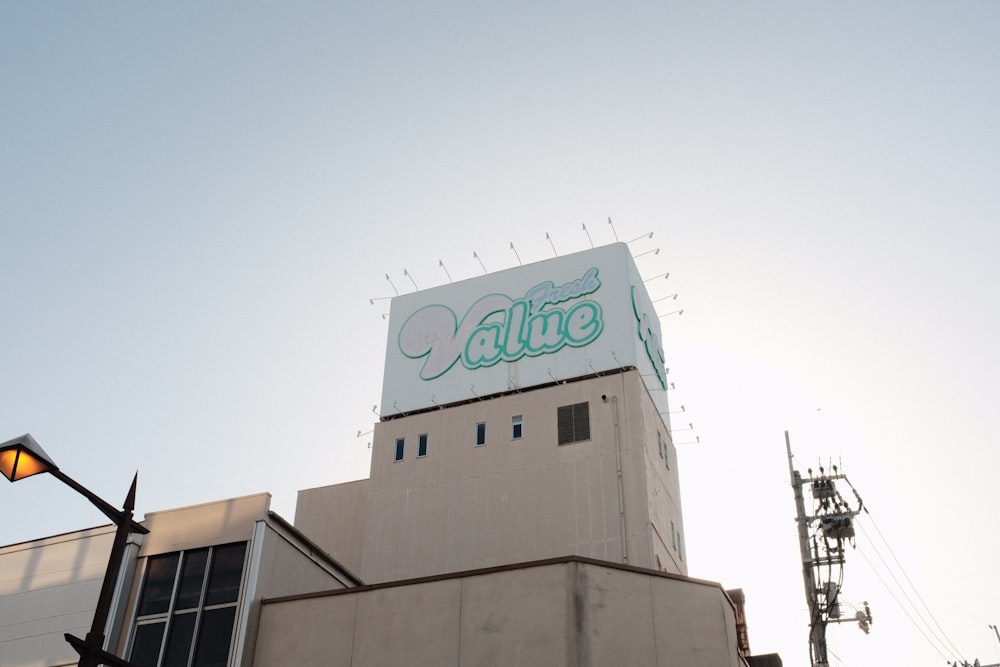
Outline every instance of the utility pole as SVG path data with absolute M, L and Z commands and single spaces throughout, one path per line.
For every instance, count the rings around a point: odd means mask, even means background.
M 856 621 L 865 634 L 869 632 L 872 618 L 868 603 L 854 617 L 842 618 L 839 597 L 845 559 L 845 544 L 854 539 L 853 519 L 861 511 L 862 505 L 859 494 L 851 487 L 858 502 L 858 510 L 852 510 L 837 490 L 835 481 L 842 480 L 851 485 L 845 475 L 839 473 L 836 465 L 832 466 L 832 475 L 820 465 L 818 475 L 813 475 L 812 469 L 807 470 L 808 477 L 805 481 L 794 467 L 789 435 L 785 430 L 785 438 L 790 478 L 796 505 L 796 517 L 805 592 L 809 613 L 809 642 L 811 667 L 829 667 L 826 640 L 826 628 L 828 624 Z M 803 488 L 807 482 L 810 487 L 813 507 L 811 515 L 807 513 Z
M 803 579 L 810 620 L 810 630 L 809 637 L 811 662 L 814 667 L 824 667 L 828 665 L 825 632 L 825 625 L 816 622 L 820 615 L 816 595 L 817 591 L 809 546 L 808 524 L 802 487 L 803 485 L 800 473 L 794 469 L 788 431 L 785 436 L 790 476 L 796 504 L 796 518 L 803 574 Z

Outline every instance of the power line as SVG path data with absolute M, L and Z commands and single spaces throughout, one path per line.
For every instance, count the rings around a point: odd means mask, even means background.
M 941 626 L 903 567 L 890 545 L 882 533 L 870 512 L 866 506 L 865 511 L 871 521 L 873 526 L 895 562 L 900 571 L 919 601 L 927 612 L 934 624 L 946 641 L 946 642 L 956 654 L 961 655 L 961 652 L 950 639 L 947 634 Z M 871 540 L 865 531 L 865 536 Z M 863 524 L 862 531 L 864 532 Z
M 859 550 L 860 555 L 868 563 L 876 577 L 883 585 L 889 594 L 897 604 L 908 619 L 937 653 L 946 660 L 950 657 L 942 652 L 939 647 L 916 622 L 890 587 L 881 576 L 868 557 L 863 551 Z

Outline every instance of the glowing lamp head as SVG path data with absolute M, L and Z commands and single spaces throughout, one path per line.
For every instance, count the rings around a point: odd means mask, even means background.
M 0 444 L 0 471 L 6 478 L 12 482 L 40 473 L 53 471 L 58 469 L 41 447 L 29 433 Z

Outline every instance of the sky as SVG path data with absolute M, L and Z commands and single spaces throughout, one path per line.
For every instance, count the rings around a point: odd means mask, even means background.
M 618 240 L 629 241 L 643 276 L 671 275 L 646 284 L 653 299 L 677 293 L 661 321 L 672 390 L 679 457 L 689 573 L 746 592 L 750 645 L 755 653 L 779 652 L 788 667 L 808 665 L 807 622 L 784 432 L 788 431 L 797 470 L 837 463 L 867 504 L 843 576 L 845 613 L 869 601 L 874 621 L 868 637 L 848 622 L 828 630 L 831 665 L 941 665 L 959 659 L 1000 662 L 1000 595 L 996 433 L 1000 432 L 1000 283 L 995 256 L 1000 243 L 1000 5 L 988 2 L 700 3 L 427 3 L 0 3 L 0 224 L 4 260 L 0 265 L 0 441 L 30 432 L 69 476 L 119 504 L 138 470 L 138 514 L 268 490 L 274 510 L 291 520 L 297 490 L 367 477 L 374 406 L 380 400 L 388 297 Z M 21 510 L 0 528 L 0 545 L 101 524 L 103 516 L 49 476 L 2 487 L 3 506 Z

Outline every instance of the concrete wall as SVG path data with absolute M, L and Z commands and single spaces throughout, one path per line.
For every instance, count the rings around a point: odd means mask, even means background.
M 151 532 L 145 537 L 139 555 L 141 557 L 213 545 L 250 540 L 253 536 L 256 521 L 267 519 L 271 494 L 261 493 L 252 495 L 212 502 L 198 505 L 153 512 L 146 514 L 143 523 Z
M 577 559 L 569 559 L 446 577 L 359 588 L 324 596 L 266 601 L 262 608 L 254 666 L 275 667 L 293 664 L 330 666 L 465 665 L 555 666 L 652 665 L 695 667 L 738 667 L 747 664 L 737 655 L 734 608 L 718 584 Z
M 351 577 L 309 543 L 289 524 L 269 513 L 270 495 L 263 493 L 148 514 L 144 522 L 150 530 L 142 545 L 126 602 L 125 627 L 116 651 L 123 655 L 129 650 L 130 635 L 148 557 L 171 552 L 244 541 L 248 544 L 241 601 L 236 622 L 242 632 L 235 639 L 234 659 L 243 656 L 236 664 L 251 665 L 253 638 L 256 627 L 260 599 L 267 596 L 289 595 L 319 590 L 339 589 L 351 582 Z
M 267 523 L 264 535 L 264 542 L 259 563 L 250 563 L 247 567 L 256 567 L 255 587 L 258 598 L 292 595 L 334 588 L 342 588 L 353 584 L 343 571 L 329 563 L 325 557 L 312 552 L 295 537 L 273 523 Z
M 379 423 L 375 426 L 368 520 L 364 539 L 362 580 L 376 582 L 573 554 L 620 562 L 621 556 L 616 464 L 611 412 L 600 400 L 601 393 L 614 392 L 616 382 L 581 382 L 478 402 Z M 590 401 L 591 440 L 561 446 L 557 444 L 556 413 L 557 406 Z M 403 461 L 393 461 L 396 438 L 404 437 L 410 449 Z M 415 458 L 415 447 L 420 433 L 429 434 L 428 456 Z M 523 438 L 514 441 L 510 435 L 513 415 L 523 415 Z M 486 423 L 486 445 L 475 446 L 476 423 Z
M 357 583 L 355 579 L 283 520 L 268 513 L 269 495 L 261 494 L 146 515 L 145 523 L 151 532 L 144 536 L 134 536 L 127 547 L 123 578 L 125 582 L 111 616 L 116 626 L 107 634 L 110 642 L 118 640 L 112 651 L 120 655 L 126 652 L 147 557 L 162 553 L 241 541 L 248 542 L 242 598 L 237 620 L 240 633 L 236 640 L 235 664 L 250 665 L 252 658 L 245 646 L 252 646 L 260 598 L 334 589 Z M 63 637 L 67 631 L 81 638 L 89 631 L 114 537 L 114 529 L 110 525 L 0 548 L 0 664 L 4 667 L 51 667 L 77 664 L 79 657 Z
M 295 525 L 372 583 L 562 556 L 570 554 L 680 573 L 688 571 L 680 549 L 672 549 L 671 524 L 678 535 L 683 533 L 676 456 L 665 426 L 638 372 L 631 370 L 383 421 L 375 425 L 370 480 L 300 491 Z M 558 446 L 556 408 L 582 402 L 589 402 L 591 439 Z M 673 464 L 669 470 L 657 452 L 656 430 L 662 431 Z M 523 437 L 513 440 L 510 421 L 515 414 L 523 417 Z M 475 446 L 476 423 L 486 423 L 486 445 Z M 419 435 L 428 434 L 428 455 L 416 457 Z M 394 460 L 396 438 L 405 440 L 404 459 Z M 365 511 L 362 532 L 349 514 Z M 619 500 L 618 465 L 622 467 L 623 517 Z
M 641 489 L 635 493 L 648 508 L 649 527 L 640 534 L 649 540 L 644 546 L 649 552 L 641 562 L 633 560 L 634 564 L 675 573 L 688 574 L 683 535 L 684 531 L 677 453 L 665 414 L 661 420 L 654 401 L 639 383 L 625 382 L 630 404 L 627 413 L 631 421 L 628 427 L 630 442 L 629 453 L 634 459 L 634 475 L 625 481 L 640 485 Z
M 300 539 L 295 530 L 286 528 L 283 524 L 273 520 L 258 522 L 254 541 L 251 545 L 245 576 L 244 600 L 240 614 L 243 630 L 236 639 L 237 655 L 232 656 L 232 664 L 248 666 L 253 664 L 253 650 L 259 619 L 261 598 L 292 595 L 323 590 L 337 590 L 356 583 L 339 568 L 329 562 L 324 555 L 318 553 Z
M 361 573 L 364 532 L 368 509 L 369 479 L 363 480 L 299 491 L 297 499 L 294 524 L 301 531 L 351 571 Z
M 0 548 L 0 663 L 5 667 L 47 667 L 76 664 L 79 657 L 62 635 L 67 632 L 83 638 L 89 630 L 106 569 L 115 531 L 111 525 L 8 546 Z

